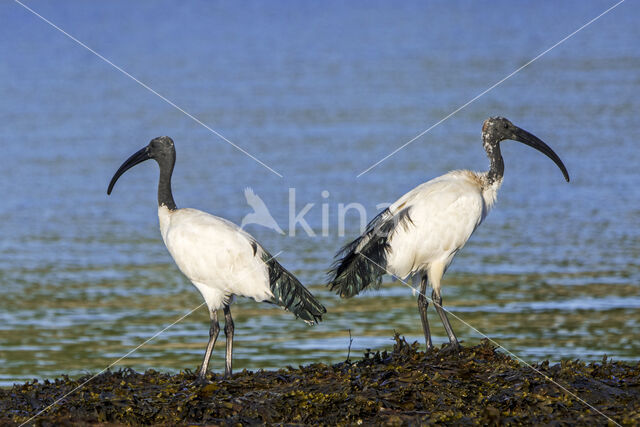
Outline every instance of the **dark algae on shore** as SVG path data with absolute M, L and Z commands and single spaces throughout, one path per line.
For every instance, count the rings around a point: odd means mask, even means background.
M 469 425 L 506 424 L 605 425 L 609 424 L 640 425 L 640 363 L 632 364 L 608 361 L 586 364 L 579 361 L 564 361 L 558 364 L 540 363 L 534 367 L 603 413 L 605 417 L 533 370 L 497 350 L 487 340 L 474 347 L 466 347 L 454 355 L 441 349 L 427 353 L 421 352 L 417 343 L 410 344 L 397 335 L 393 351 L 369 352 L 356 362 L 347 361 L 333 365 L 317 364 L 274 371 L 243 371 L 224 381 L 220 375 L 210 375 L 211 383 L 203 386 L 194 385 L 195 373 L 189 372 L 172 375 L 151 370 L 141 373 L 126 369 L 101 374 L 29 422 L 38 425 L 105 424 L 189 424 L 227 425 L 266 423 L 301 424 L 458 424 Z M 53 381 L 31 382 L 0 390 L 0 425 L 21 424 L 90 378 L 86 377 L 75 380 L 65 377 Z

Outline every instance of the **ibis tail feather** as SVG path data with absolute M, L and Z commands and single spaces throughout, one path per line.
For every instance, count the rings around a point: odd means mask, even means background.
M 409 207 L 394 215 L 387 209 L 376 216 L 368 225 L 364 233 L 356 239 L 342 248 L 336 255 L 337 260 L 333 264 L 329 274 L 331 278 L 328 286 L 342 297 L 353 297 L 370 286 L 379 287 L 383 276 L 387 271 L 387 256 L 390 250 L 389 240 L 397 226 L 410 224 Z
M 272 302 L 280 306 L 289 311 L 309 324 L 313 324 L 322 320 L 322 314 L 326 313 L 326 308 L 300 283 L 296 277 L 287 270 L 274 258 L 270 254 L 265 251 L 263 259 L 268 268 L 271 291 L 274 297 Z

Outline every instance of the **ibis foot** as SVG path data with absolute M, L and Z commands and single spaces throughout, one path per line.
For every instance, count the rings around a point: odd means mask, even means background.
M 204 376 L 198 375 L 194 381 L 190 383 L 190 386 L 198 387 L 202 387 L 204 386 L 213 383 Z
M 458 353 L 463 349 L 457 341 L 455 342 L 446 344 L 438 350 L 438 354 L 441 355 L 446 356 L 459 354 Z

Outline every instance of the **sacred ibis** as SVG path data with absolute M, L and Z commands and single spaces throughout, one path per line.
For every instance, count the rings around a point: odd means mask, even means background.
M 569 176 L 563 163 L 554 151 L 536 136 L 514 125 L 504 117 L 491 117 L 484 122 L 482 129 L 483 146 L 490 161 L 490 170 L 480 173 L 467 170 L 455 170 L 417 186 L 375 217 L 368 225 L 364 233 L 339 251 L 330 273 L 331 278 L 328 286 L 342 297 L 352 297 L 370 286 L 379 287 L 383 274 L 388 273 L 401 279 L 412 277 L 421 281 L 418 303 L 427 349 L 433 349 L 426 310 L 428 306 L 426 295 L 427 282 L 432 286 L 432 299 L 449 338 L 449 350 L 456 350 L 460 346 L 442 306 L 441 287 L 442 277 L 455 256 L 482 222 L 493 205 L 503 180 L 504 165 L 499 143 L 504 140 L 515 140 L 530 146 L 543 153 L 556 163 L 568 183 Z
M 176 156 L 173 140 L 166 136 L 154 139 L 146 146 L 127 159 L 116 172 L 110 182 L 107 193 L 111 194 L 114 185 L 120 176 L 130 168 L 149 159 L 153 159 L 158 163 L 160 171 L 158 187 L 158 214 L 162 238 L 170 254 L 181 271 L 201 293 L 209 310 L 210 320 L 209 340 L 198 376 L 200 382 L 205 381 L 209 360 L 220 330 L 217 311 L 222 307 L 225 318 L 226 351 L 225 362 L 225 376 L 229 377 L 232 372 L 232 351 L 234 327 L 230 306 L 235 296 L 242 296 L 277 304 L 310 324 L 318 322 L 326 309 L 294 276 L 277 262 L 253 237 L 231 222 L 196 209 L 177 208 L 172 195 L 171 182 Z

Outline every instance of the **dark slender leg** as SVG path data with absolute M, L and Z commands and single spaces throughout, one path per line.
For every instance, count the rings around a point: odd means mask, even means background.
M 202 365 L 199 371 L 198 378 L 201 381 L 205 380 L 210 358 L 218 336 L 220 330 L 218 320 L 217 313 L 218 312 L 214 310 L 213 312 L 210 312 L 210 320 L 209 341 L 207 347 Z
M 231 377 L 232 373 L 232 359 L 233 343 L 234 325 L 229 306 L 225 305 L 223 308 L 225 317 L 225 325 L 226 345 L 225 368 L 225 377 Z
M 451 347 L 455 349 L 460 348 L 459 343 L 455 335 L 447 317 L 446 313 L 441 306 L 442 298 L 439 292 L 434 289 L 432 293 L 432 299 L 444 326 L 449 338 Z
M 428 280 L 427 275 L 423 275 L 421 280 L 421 284 L 420 291 L 418 298 L 418 306 L 421 318 L 423 330 L 425 338 L 427 350 L 431 350 L 433 347 L 431 339 L 430 330 L 427 315 L 428 301 L 426 297 L 426 292 L 427 284 Z

